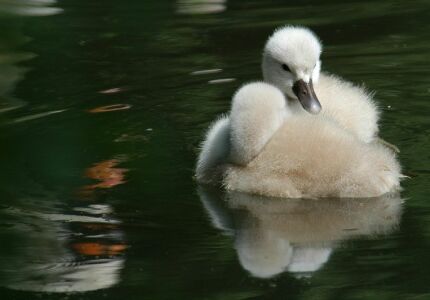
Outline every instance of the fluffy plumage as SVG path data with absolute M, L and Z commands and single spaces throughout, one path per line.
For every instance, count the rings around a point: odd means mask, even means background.
M 197 164 L 196 175 L 198 181 L 204 183 L 215 183 L 224 185 L 227 189 L 263 195 L 298 198 L 303 197 L 372 197 L 382 195 L 399 187 L 400 167 L 393 152 L 377 142 L 379 112 L 369 93 L 362 88 L 336 77 L 320 73 L 320 43 L 313 33 L 304 28 L 285 27 L 276 31 L 267 41 L 263 55 L 263 73 L 265 81 L 247 84 L 239 89 L 233 98 L 230 114 L 217 121 L 208 132 Z M 297 80 L 313 85 L 322 107 L 321 114 L 312 115 L 304 111 L 293 90 L 293 85 Z

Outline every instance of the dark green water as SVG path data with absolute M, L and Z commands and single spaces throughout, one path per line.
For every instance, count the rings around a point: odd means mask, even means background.
M 279 1 L 158 1 L 99 1 L 67 0 L 49 4 L 34 0 L 0 1 L 0 299 L 379 299 L 430 299 L 430 186 L 430 128 L 429 124 L 430 94 L 430 3 L 426 1 Z M 244 82 L 260 78 L 260 53 L 266 38 L 274 28 L 287 23 L 310 26 L 324 41 L 323 68 L 374 90 L 382 111 L 381 136 L 401 149 L 400 158 L 405 171 L 411 178 L 404 181 L 402 194 L 371 200 L 281 202 L 275 199 L 257 199 L 235 194 L 223 195 L 216 191 L 198 189 L 192 178 L 198 146 L 209 123 L 219 114 L 228 111 L 231 94 Z

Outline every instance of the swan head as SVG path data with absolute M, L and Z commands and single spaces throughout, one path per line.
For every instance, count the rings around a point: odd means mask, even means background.
M 322 47 L 320 42 L 313 32 L 308 29 L 301 27 L 286 26 L 278 29 L 270 36 L 264 48 L 262 66 L 264 80 L 276 86 L 284 92 L 289 100 L 300 102 L 304 109 L 311 113 L 316 114 L 320 112 L 321 106 L 313 88 L 313 83 L 317 82 L 319 76 L 321 63 L 320 58 Z

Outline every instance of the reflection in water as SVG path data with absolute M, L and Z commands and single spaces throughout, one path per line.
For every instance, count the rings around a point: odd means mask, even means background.
M 219 84 L 232 82 L 236 80 L 235 78 L 223 78 L 221 79 L 217 79 L 211 80 L 207 83 L 212 84 Z
M 17 64 L 33 57 L 32 53 L 21 53 L 14 50 L 17 46 L 25 42 L 27 38 L 17 32 L 12 32 L 15 36 L 12 38 L 8 35 L 0 34 L 0 113 L 15 109 L 22 106 L 25 103 L 21 100 L 16 98 L 12 94 L 18 82 L 22 80 L 27 70 L 26 68 L 17 66 Z M 12 24 L 8 26 L 2 26 L 2 31 L 8 30 Z M 0 15 L 0 21 L 2 20 Z M 2 23 L 4 22 L 0 22 L 0 26 Z
M 33 120 L 45 117 L 56 114 L 66 111 L 66 109 L 62 109 L 64 110 L 57 110 L 40 113 L 28 115 L 26 116 L 17 118 L 12 121 L 12 123 L 19 123 Z
M 57 2 L 54 0 L 0 0 L 0 13 L 12 14 L 16 15 L 29 16 L 45 16 L 54 15 L 62 12 L 61 8 L 54 7 L 50 6 Z
M 125 183 L 125 173 L 129 170 L 124 168 L 117 168 L 116 166 L 121 163 L 125 160 L 122 156 L 117 158 L 111 159 L 99 162 L 95 164 L 89 168 L 85 171 L 85 177 L 99 181 L 98 183 L 93 184 L 84 186 L 80 191 L 81 195 L 89 195 L 93 193 L 96 189 L 105 189 L 114 187 L 121 184 Z
M 102 106 L 89 110 L 90 113 L 99 113 L 116 111 L 121 110 L 126 110 L 131 108 L 131 105 L 127 104 L 114 104 L 112 105 Z
M 17 290 L 55 292 L 72 292 L 96 290 L 112 286 L 120 281 L 119 273 L 124 265 L 124 258 L 123 253 L 126 248 L 119 220 L 115 219 L 110 206 L 101 204 L 75 208 L 69 213 L 59 213 L 50 208 L 48 212 L 42 212 L 34 208 L 28 209 L 7 208 L 0 210 L 1 241 L 9 240 L 10 244 L 2 246 L 0 264 L 0 281 L 3 286 Z M 25 199 L 26 204 L 30 203 L 32 199 Z
M 226 10 L 226 0 L 179 0 L 177 3 L 177 14 L 209 14 L 218 13 L 222 12 Z
M 122 92 L 126 89 L 118 87 L 117 88 L 113 88 L 99 91 L 98 93 L 103 94 L 114 94 Z
M 29 38 L 21 34 L 20 30 L 21 20 L 11 18 L 16 15 L 35 16 L 43 16 L 56 14 L 62 11 L 60 8 L 50 7 L 56 2 L 52 0 L 0 0 L 0 26 L 2 30 L 0 37 L 0 113 L 12 110 L 23 106 L 25 102 L 13 96 L 14 91 L 16 86 L 23 78 L 28 69 L 17 65 L 34 57 L 34 54 L 26 52 L 17 51 L 16 48 L 28 42 Z
M 201 75 L 214 74 L 219 73 L 223 71 L 222 69 L 217 68 L 215 69 L 210 69 L 194 71 L 189 74 L 191 75 L 195 75 L 193 76 Z
M 318 200 L 267 198 L 240 193 L 224 192 L 208 187 L 199 187 L 199 195 L 214 227 L 220 229 L 225 233 L 234 236 L 234 244 L 241 265 L 255 277 L 268 278 L 285 271 L 293 273 L 297 276 L 308 276 L 322 267 L 328 260 L 334 248 L 343 240 L 355 237 L 389 233 L 398 225 L 402 208 L 402 201 L 399 194 L 385 195 L 379 198 L 359 199 L 328 199 Z
M 28 198 L 14 201 L 14 207 L 0 207 L 0 240 L 11 242 L 0 248 L 0 284 L 14 290 L 53 292 L 79 292 L 95 290 L 111 287 L 120 281 L 120 272 L 124 266 L 125 258 L 124 254 L 127 247 L 121 227 L 121 221 L 115 217 L 114 210 L 110 205 L 103 203 L 97 203 L 96 190 L 109 188 L 125 182 L 125 175 L 126 169 L 116 168 L 117 164 L 124 162 L 125 157 L 119 157 L 97 163 L 85 170 L 85 177 L 99 181 L 100 182 L 80 188 L 82 199 L 87 201 L 91 200 L 90 204 L 78 202 L 68 208 L 58 208 L 58 198 Z

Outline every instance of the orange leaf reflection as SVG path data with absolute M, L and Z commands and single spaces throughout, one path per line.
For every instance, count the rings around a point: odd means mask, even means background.
M 71 244 L 75 251 L 82 255 L 92 256 L 96 256 L 109 255 L 109 256 L 118 255 L 124 252 L 124 251 L 127 247 L 127 245 L 121 244 L 102 244 L 98 242 L 79 242 L 77 243 Z
M 82 187 L 81 193 L 85 195 L 91 194 L 94 190 L 99 189 L 104 189 L 111 188 L 118 185 L 126 183 L 125 177 L 125 173 L 129 170 L 125 168 L 116 168 L 116 166 L 124 160 L 118 159 L 112 159 L 104 161 L 94 164 L 91 168 L 86 169 L 85 173 L 85 177 L 99 181 L 98 183 L 93 184 Z

